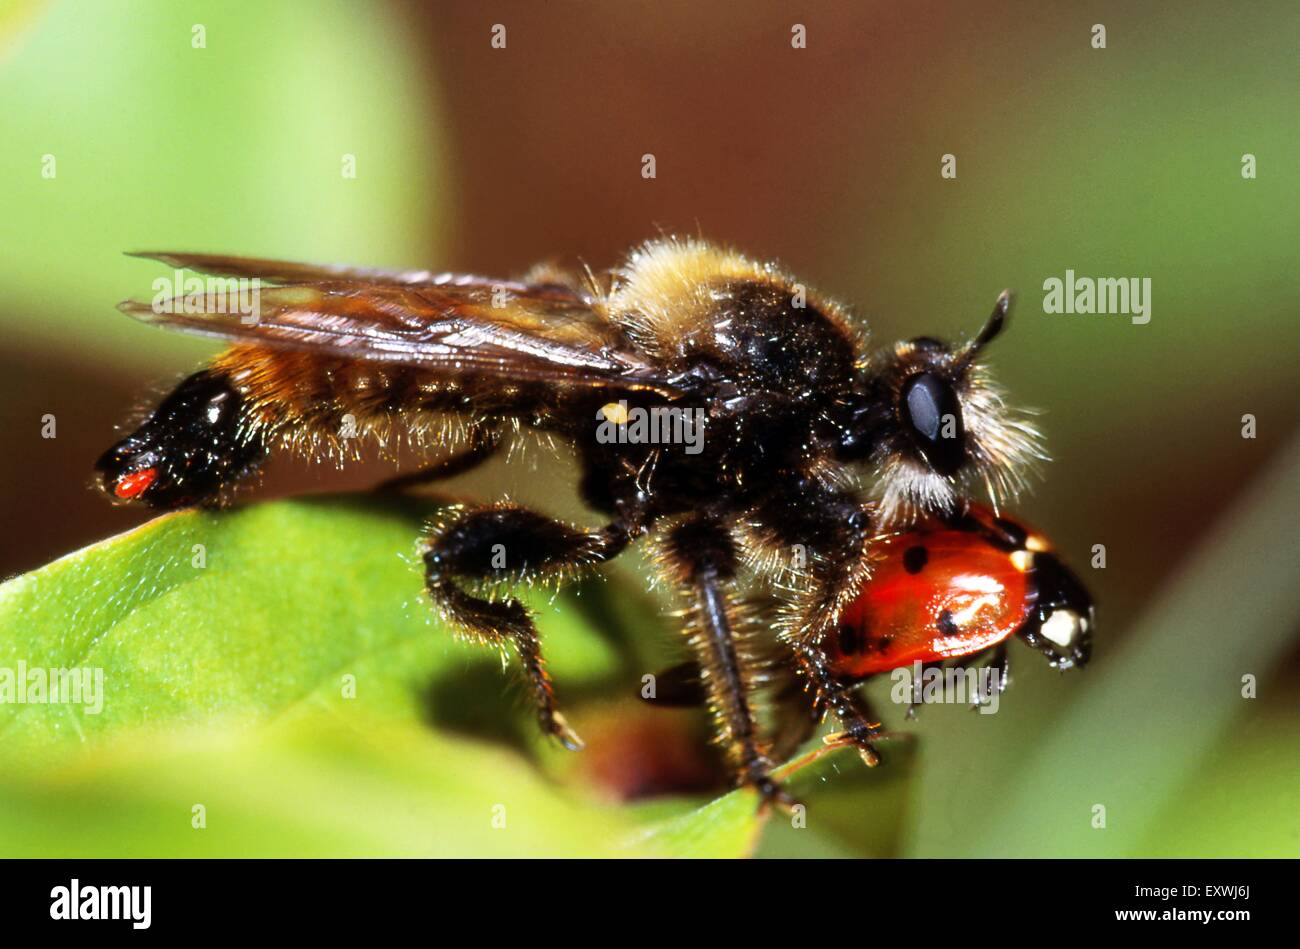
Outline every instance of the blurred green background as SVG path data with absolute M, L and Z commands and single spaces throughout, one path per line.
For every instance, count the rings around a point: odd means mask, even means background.
M 831 828 L 770 829 L 759 850 L 770 855 L 860 852 L 918 855 L 1300 855 L 1300 595 L 1288 576 L 1299 560 L 1300 293 L 1294 266 L 1300 239 L 1299 7 L 1281 2 L 1226 12 L 1214 4 L 819 3 L 795 14 L 785 4 L 611 3 L 607 4 L 254 2 L 43 3 L 0 1 L 0 416 L 5 434 L 2 575 L 14 575 L 142 521 L 138 513 L 110 507 L 87 488 L 90 467 L 128 411 L 192 368 L 213 346 L 131 324 L 112 305 L 147 292 L 159 269 L 122 251 L 172 249 L 511 275 L 552 256 L 605 268 L 658 229 L 702 234 L 774 259 L 852 306 L 879 344 L 920 334 L 956 336 L 973 330 L 1004 286 L 1020 292 L 1011 332 L 996 344 L 992 365 L 1018 403 L 1041 407 L 1054 463 L 1017 511 L 1049 534 L 1087 578 L 1101 609 L 1094 664 L 1058 678 L 1024 650 L 1012 650 L 1014 685 L 995 717 L 936 707 L 908 726 L 916 753 L 884 819 L 865 797 L 840 794 Z M 1044 314 L 1041 287 L 1065 273 L 1152 279 L 1152 320 Z M 456 491 L 490 498 L 501 493 L 579 518 L 563 461 L 538 460 L 458 480 Z M 381 463 L 330 473 L 275 463 L 261 496 L 356 489 L 391 473 Z M 892 828 L 858 848 L 841 828 L 855 821 Z M 1093 544 L 1106 545 L 1106 569 L 1087 568 Z M 1257 676 L 1258 698 L 1241 698 L 1241 677 Z M 793 24 L 806 26 L 807 49 L 791 48 Z M 942 155 L 956 156 L 957 178 L 940 177 Z M 643 154 L 656 155 L 657 178 L 641 178 Z M 506 49 L 491 47 L 493 24 L 506 26 Z M 1245 153 L 1256 156 L 1258 177 L 1241 177 Z M 7 792 L 39 812 L 40 793 Z M 57 438 L 40 437 L 45 415 L 56 416 Z M 1242 438 L 1244 414 L 1256 417 L 1258 437 Z M 1107 806 L 1106 829 L 1091 826 L 1096 803 Z M 1106 49 L 1093 48 L 1093 24 L 1105 24 Z M 356 178 L 341 174 L 344 156 L 355 156 Z M 636 564 L 618 568 L 639 589 Z

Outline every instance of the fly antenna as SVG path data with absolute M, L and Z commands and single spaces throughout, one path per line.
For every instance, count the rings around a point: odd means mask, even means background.
M 1003 291 L 998 297 L 993 310 L 980 331 L 972 341 L 965 347 L 956 364 L 957 371 L 964 372 L 980 352 L 1005 329 L 1012 300 L 1012 292 L 1008 289 Z

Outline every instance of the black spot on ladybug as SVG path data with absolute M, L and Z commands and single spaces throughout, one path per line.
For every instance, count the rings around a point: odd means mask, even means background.
M 988 543 L 996 549 L 1005 552 L 1012 552 L 1023 549 L 1028 536 L 1023 528 L 1002 518 L 994 518 L 988 523 L 984 523 L 967 512 L 946 518 L 945 522 L 949 528 L 962 532 L 978 534 Z
M 882 654 L 890 650 L 894 637 L 887 635 L 881 637 L 876 641 L 875 646 L 876 651 Z
M 840 625 L 838 632 L 838 642 L 841 653 L 848 655 L 856 654 L 860 649 L 862 644 L 856 627 L 848 623 Z
M 939 632 L 946 636 L 958 635 L 959 629 L 953 620 L 951 611 L 945 609 L 940 614 L 937 621 L 937 628 Z
M 917 574 L 924 568 L 928 561 L 928 550 L 920 544 L 907 548 L 903 555 L 903 565 L 908 574 Z
M 995 518 L 994 523 L 1004 534 L 1005 542 L 1016 550 L 1024 549 L 1027 539 L 1027 533 L 1021 526 L 1003 518 Z

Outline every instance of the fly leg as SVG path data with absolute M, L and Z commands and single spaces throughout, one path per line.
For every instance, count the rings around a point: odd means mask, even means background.
M 830 669 L 828 656 L 819 642 L 795 646 L 795 654 L 798 667 L 814 694 L 815 707 L 821 710 L 823 715 L 828 711 L 835 715 L 843 730 L 825 737 L 824 742 L 831 747 L 853 746 L 866 765 L 872 767 L 880 763 L 881 757 L 874 743 L 881 733 L 881 724 L 866 700 L 857 689 L 857 683 L 847 684 L 836 677 Z
M 854 683 L 846 683 L 835 675 L 825 644 L 837 625 L 842 611 L 862 587 L 869 573 L 869 549 L 873 534 L 870 510 L 854 494 L 822 486 L 812 479 L 791 480 L 791 493 L 774 499 L 758 514 L 779 545 L 800 550 L 803 559 L 787 592 L 789 600 L 784 631 L 796 667 L 813 697 L 814 708 L 823 716 L 828 711 L 836 716 L 843 730 L 826 738 L 827 745 L 853 745 L 867 766 L 877 765 L 881 758 L 874 744 L 882 728 Z
M 791 807 L 795 802 L 771 776 L 773 763 L 766 743 L 760 738 L 752 698 L 760 664 L 749 648 L 746 624 L 740 613 L 733 587 L 737 554 L 727 527 L 703 516 L 682 521 L 669 531 L 664 543 L 661 563 L 678 589 L 687 623 L 685 632 L 700 671 L 700 678 L 715 725 L 715 731 L 726 755 L 737 785 L 756 788 L 765 807 L 775 803 Z
M 512 644 L 521 662 L 542 730 L 573 751 L 584 746 L 558 709 L 552 682 L 542 655 L 538 633 L 529 610 L 515 598 L 495 599 L 465 585 L 487 586 L 504 582 L 525 583 L 539 579 L 563 580 L 619 554 L 639 531 L 619 520 L 597 530 L 583 530 L 518 506 L 494 506 L 470 510 L 431 530 L 430 542 L 424 557 L 427 590 L 444 619 L 464 636 L 499 648 Z
M 468 446 L 461 452 L 453 454 L 417 471 L 391 478 L 378 484 L 374 490 L 383 493 L 399 493 L 462 474 L 474 469 L 494 455 L 502 444 L 501 430 L 495 428 L 477 427 L 472 430 Z

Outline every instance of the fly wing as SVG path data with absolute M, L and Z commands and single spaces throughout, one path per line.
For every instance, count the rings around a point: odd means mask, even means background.
M 621 328 L 607 319 L 602 301 L 565 285 L 516 283 L 455 274 L 391 273 L 240 258 L 182 254 L 146 255 L 178 267 L 258 281 L 253 287 L 206 286 L 191 295 L 121 303 L 119 309 L 143 321 L 162 324 L 184 332 L 261 345 L 312 351 L 348 359 L 409 365 L 445 375 L 484 374 L 514 380 L 656 389 L 670 394 L 674 391 L 634 347 Z
M 399 271 L 330 264 L 318 264 L 226 255 L 177 252 L 134 252 L 126 256 L 158 261 L 174 268 L 223 277 L 255 278 L 265 283 L 281 285 L 341 282 L 403 286 L 420 285 L 433 286 L 464 285 L 501 286 L 521 292 L 527 285 L 466 274 L 420 270 Z

